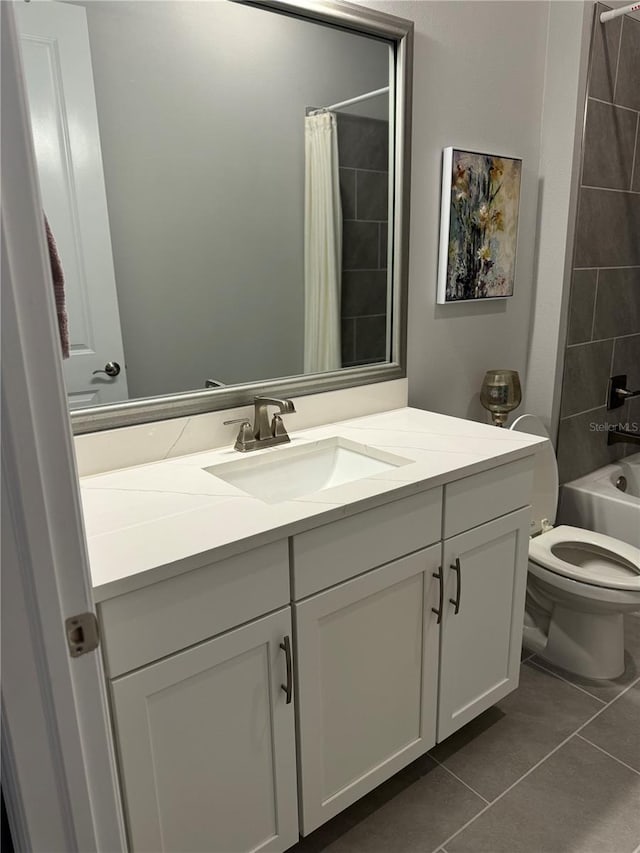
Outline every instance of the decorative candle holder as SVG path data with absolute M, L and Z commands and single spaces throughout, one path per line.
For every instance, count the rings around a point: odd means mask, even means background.
M 518 372 L 513 370 L 488 370 L 485 375 L 480 392 L 480 400 L 483 407 L 491 412 L 494 425 L 504 427 L 508 414 L 519 406 L 522 398 L 521 387 Z

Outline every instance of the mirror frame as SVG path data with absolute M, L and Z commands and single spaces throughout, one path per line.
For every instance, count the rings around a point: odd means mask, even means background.
M 411 21 L 339 0 L 230 0 L 235 2 L 337 27 L 365 35 L 384 38 L 395 46 L 395 79 L 390 82 L 395 98 L 395 142 L 393 154 L 394 189 L 393 194 L 393 255 L 392 278 L 393 293 L 391 325 L 392 351 L 388 362 L 315 374 L 310 374 L 244 383 L 222 388 L 151 397 L 77 410 L 70 413 L 73 434 L 81 434 L 227 409 L 251 403 L 256 395 L 294 397 L 397 379 L 406 377 L 408 268 L 410 194 L 411 122 L 413 41 L 414 25 Z

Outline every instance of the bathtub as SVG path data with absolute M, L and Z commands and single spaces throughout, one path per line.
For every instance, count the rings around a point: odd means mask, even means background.
M 562 486 L 557 522 L 585 528 L 609 535 L 640 547 L 640 452 L 627 457 Z

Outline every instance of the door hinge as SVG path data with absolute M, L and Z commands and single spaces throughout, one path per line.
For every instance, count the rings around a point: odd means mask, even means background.
M 67 640 L 71 657 L 77 657 L 94 650 L 99 646 L 99 635 L 98 622 L 94 613 L 87 612 L 70 617 L 65 620 L 65 628 Z

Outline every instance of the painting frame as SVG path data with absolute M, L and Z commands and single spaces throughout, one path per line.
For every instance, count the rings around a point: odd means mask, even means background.
M 509 155 L 499 155 L 450 146 L 443 149 L 441 214 L 437 290 L 437 304 L 454 304 L 460 302 L 480 302 L 509 298 L 514 294 L 522 170 L 522 158 Z

